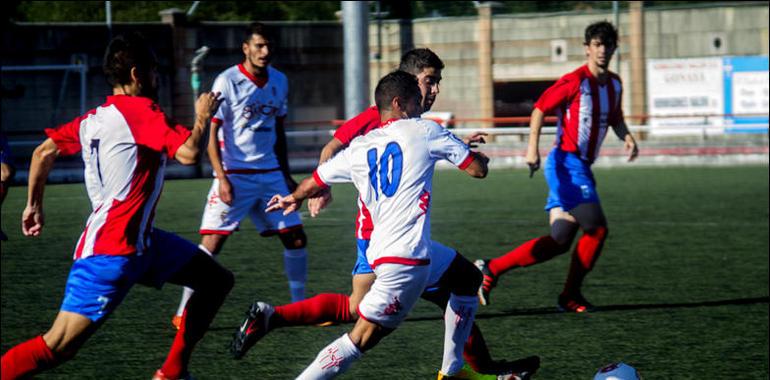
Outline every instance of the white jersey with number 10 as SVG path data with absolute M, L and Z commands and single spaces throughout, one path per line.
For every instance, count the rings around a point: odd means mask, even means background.
M 385 263 L 395 263 L 411 265 L 430 259 L 430 200 L 434 167 L 437 161 L 445 159 L 463 169 L 468 166 L 473 159 L 468 146 L 447 130 L 432 121 L 414 118 L 392 121 L 379 128 L 353 140 L 349 147 L 319 167 L 314 174 L 315 180 L 322 186 L 333 183 L 352 182 L 358 190 L 362 201 L 370 212 L 375 227 L 367 253 L 367 259 L 372 268 Z

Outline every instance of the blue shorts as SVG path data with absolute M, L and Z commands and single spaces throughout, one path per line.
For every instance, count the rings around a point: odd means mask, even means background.
M 577 155 L 554 148 L 549 155 L 545 164 L 544 171 L 545 177 L 549 187 L 549 193 L 545 210 L 549 210 L 556 207 L 561 207 L 564 211 L 568 211 L 583 203 L 599 203 L 598 195 L 596 191 L 594 178 L 590 168 L 590 164 L 580 159 Z
M 369 266 L 366 254 L 370 241 L 371 240 L 357 239 L 357 259 L 352 272 L 352 275 L 374 273 L 373 269 Z
M 96 255 L 77 260 L 72 265 L 66 285 L 64 298 L 60 310 L 80 314 L 96 322 L 103 320 L 119 305 L 132 286 L 137 283 L 159 288 L 198 252 L 198 247 L 192 243 L 168 232 L 154 229 L 150 237 L 151 241 L 150 248 L 141 255 Z

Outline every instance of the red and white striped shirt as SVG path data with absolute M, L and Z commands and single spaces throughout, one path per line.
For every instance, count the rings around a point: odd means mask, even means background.
M 150 244 L 149 238 L 153 223 L 155 208 L 162 189 L 166 157 L 173 158 L 177 150 L 189 137 L 190 131 L 180 125 L 171 124 L 158 105 L 148 98 L 122 95 L 108 96 L 104 104 L 73 120 L 54 129 L 46 129 L 46 133 L 56 144 L 62 155 L 72 155 L 80 151 L 85 165 L 85 183 L 93 209 L 74 252 L 74 258 L 79 259 L 94 255 L 120 255 L 141 254 Z
M 586 64 L 574 71 L 563 76 L 543 93 L 534 106 L 546 114 L 555 113 L 558 119 L 555 145 L 563 151 L 575 153 L 582 159 L 591 163 L 596 159 L 605 136 L 609 125 L 616 125 L 623 120 L 622 103 L 622 84 L 620 78 L 615 74 L 610 72 L 608 80 L 605 84 L 600 84 L 596 78 L 592 75 Z
M 342 124 L 334 133 L 334 138 L 342 142 L 343 147 L 347 147 L 354 138 L 367 134 L 369 131 L 381 127 L 380 115 L 376 106 L 371 106 L 358 115 Z M 359 210 L 356 219 L 356 239 L 369 240 L 373 229 L 372 219 L 370 214 L 363 202 L 359 198 L 358 202 Z

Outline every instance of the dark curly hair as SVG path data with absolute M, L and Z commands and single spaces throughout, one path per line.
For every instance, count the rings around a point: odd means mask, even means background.
M 103 69 L 107 82 L 112 86 L 131 84 L 131 68 L 136 67 L 139 75 L 148 75 L 158 64 L 157 59 L 151 47 L 142 36 L 136 33 L 125 35 L 119 35 L 112 39 L 107 48 L 104 56 L 103 65 Z
M 376 87 L 375 92 L 375 102 L 379 111 L 391 109 L 391 101 L 394 97 L 398 97 L 403 100 L 407 100 L 412 96 L 420 96 L 420 90 L 418 84 L 417 78 L 413 75 L 404 71 L 399 70 L 392 72 L 381 78 Z
M 590 24 L 585 30 L 585 39 L 584 44 L 589 45 L 593 39 L 597 39 L 606 45 L 616 47 L 618 42 L 618 33 L 616 28 L 608 21 L 601 21 Z
M 408 51 L 402 56 L 399 67 L 398 69 L 414 75 L 417 75 L 421 73 L 423 69 L 431 67 L 437 70 L 441 70 L 444 68 L 444 64 L 438 56 L 428 48 L 417 48 Z

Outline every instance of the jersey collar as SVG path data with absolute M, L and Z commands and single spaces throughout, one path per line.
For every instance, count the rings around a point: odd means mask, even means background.
M 386 122 L 381 122 L 380 128 L 384 128 L 388 126 L 394 122 L 402 119 L 394 118 L 392 118 L 385 121 Z
M 268 80 L 268 76 L 262 77 L 257 77 L 253 75 L 247 70 L 245 68 L 242 63 L 239 63 L 238 66 L 239 71 L 254 83 L 257 87 L 262 88 L 264 87 Z

